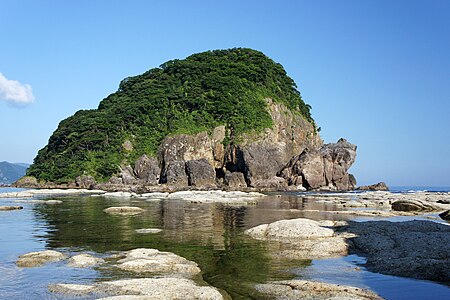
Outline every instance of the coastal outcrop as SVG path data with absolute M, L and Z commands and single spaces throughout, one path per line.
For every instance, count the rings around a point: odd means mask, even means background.
M 363 191 L 389 191 L 389 187 L 384 182 L 380 182 L 375 184 L 366 186 L 360 186 L 356 189 L 358 190 Z
M 354 162 L 356 157 L 356 146 L 341 138 L 337 143 L 332 143 L 324 145 L 318 149 L 306 149 L 300 154 L 292 158 L 289 162 L 277 175 L 284 178 L 288 181 L 289 185 L 302 186 L 308 189 L 313 189 L 328 188 L 331 190 L 351 190 L 355 188 L 356 182 L 354 176 L 348 173 L 348 170 Z

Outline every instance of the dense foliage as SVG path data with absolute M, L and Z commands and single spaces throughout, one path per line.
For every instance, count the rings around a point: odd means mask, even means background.
M 282 66 L 276 63 L 262 53 L 251 49 L 235 48 L 236 49 L 209 51 L 192 55 L 185 59 L 169 61 L 140 75 L 124 79 L 120 84 L 118 91 L 110 95 L 101 102 L 97 110 L 83 110 L 62 121 L 51 137 L 47 146 L 40 150 L 27 174 L 46 181 L 67 182 L 84 173 L 95 176 L 98 181 L 108 178 L 117 171 L 119 164 L 124 160 L 132 161 L 142 154 L 155 155 L 159 144 L 166 135 L 181 133 L 195 133 L 213 128 L 219 125 L 226 125 L 228 133 L 232 138 L 246 132 L 260 131 L 273 125 L 264 98 L 269 97 L 284 104 L 313 123 L 310 113 L 310 106 L 303 102 L 294 82 L 286 73 Z M 127 140 L 131 142 L 133 149 L 127 149 L 122 144 Z

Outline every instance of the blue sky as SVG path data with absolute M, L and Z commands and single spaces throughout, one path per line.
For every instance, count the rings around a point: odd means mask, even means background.
M 247 47 L 259 50 L 283 65 L 298 86 L 305 101 L 311 105 L 313 116 L 322 130 L 321 134 L 325 142 L 336 142 L 341 136 L 358 145 L 357 160 L 351 170 L 361 185 L 384 181 L 391 185 L 450 186 L 450 1 L 444 0 L 372 0 L 245 1 L 100 1 L 0 0 L 0 84 L 9 85 L 10 90 L 0 89 L 0 161 L 31 162 L 39 149 L 45 145 L 60 121 L 80 109 L 96 108 L 100 100 L 117 90 L 119 82 L 125 77 L 139 74 L 168 60 L 207 50 L 237 47 Z M 18 90 L 22 93 L 14 96 L 23 102 L 15 105 L 10 92 Z M 32 88 L 32 97 L 26 93 Z

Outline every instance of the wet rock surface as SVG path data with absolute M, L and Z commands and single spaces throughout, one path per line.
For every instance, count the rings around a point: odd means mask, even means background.
M 385 274 L 444 282 L 450 282 L 450 245 L 450 226 L 429 221 L 413 220 L 415 221 L 396 222 L 382 221 L 360 222 L 351 222 L 348 226 L 344 226 L 338 230 L 343 231 L 355 235 L 347 240 L 353 252 L 367 257 L 366 267 L 371 271 Z
M 260 293 L 274 298 L 275 299 L 303 299 L 320 300 L 331 299 L 380 300 L 383 298 L 370 291 L 354 287 L 342 285 L 331 284 L 319 282 L 300 280 L 286 280 L 284 281 L 277 281 L 264 284 L 259 284 L 255 287 Z
M 43 250 L 45 251 L 32 252 L 19 256 L 19 258 L 15 264 L 19 267 L 36 267 L 41 266 L 47 263 L 59 261 L 67 258 L 66 257 L 66 256 L 60 252 L 52 250 Z
M 392 209 L 396 211 L 436 211 L 441 209 L 441 208 L 429 202 L 421 200 L 399 200 L 392 203 Z
M 440 214 L 439 215 L 443 220 L 450 221 L 450 210 L 448 210 Z

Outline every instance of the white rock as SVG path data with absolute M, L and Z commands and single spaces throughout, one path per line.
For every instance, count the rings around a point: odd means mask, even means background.
M 69 266 L 79 268 L 91 267 L 104 262 L 104 260 L 100 258 L 97 258 L 91 255 L 87 254 L 81 254 L 73 256 L 69 259 L 68 264 Z
M 162 229 L 154 228 L 145 228 L 141 229 L 136 229 L 135 231 L 136 233 L 145 234 L 150 233 L 152 234 L 162 232 Z
M 143 213 L 145 210 L 139 207 L 127 206 L 121 206 L 119 207 L 111 207 L 104 209 L 104 212 L 111 214 L 120 215 L 135 215 Z

